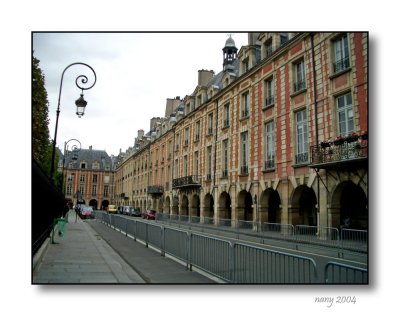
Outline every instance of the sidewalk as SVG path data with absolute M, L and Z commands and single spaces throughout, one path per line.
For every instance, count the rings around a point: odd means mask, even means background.
M 54 238 L 55 244 L 52 244 L 50 240 L 47 248 L 37 266 L 33 271 L 33 284 L 51 284 L 114 283 L 145 283 L 143 279 L 100 237 L 93 230 L 87 223 L 76 217 L 74 209 L 69 211 L 69 221 L 65 225 L 65 232 L 63 237 L 59 237 L 56 233 Z
M 168 284 L 187 283 L 191 284 L 210 283 L 215 283 L 202 275 L 193 271 L 188 271 L 186 267 L 170 259 L 162 256 L 154 250 L 147 248 L 142 244 L 94 220 L 82 220 L 76 216 L 74 210 L 70 210 L 68 223 L 66 223 L 64 236 L 60 237 L 56 233 L 54 238 L 55 244 L 49 243 L 40 261 L 33 271 L 33 284 L 139 284 L 147 283 L 160 284 Z

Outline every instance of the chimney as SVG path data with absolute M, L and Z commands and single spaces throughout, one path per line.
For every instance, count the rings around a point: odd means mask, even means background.
M 165 113 L 165 117 L 169 117 L 175 110 L 176 108 L 180 103 L 180 98 L 178 95 L 177 97 L 173 99 L 167 98 Z
M 90 145 L 89 148 L 89 150 L 92 150 L 92 145 Z
M 207 70 L 201 69 L 203 70 L 198 70 L 198 86 L 206 86 L 208 82 L 212 79 L 214 75 L 214 71 L 212 70 Z

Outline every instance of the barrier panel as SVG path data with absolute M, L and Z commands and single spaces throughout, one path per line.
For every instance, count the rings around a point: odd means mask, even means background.
M 210 237 L 192 233 L 190 236 L 190 264 L 199 268 L 228 282 L 232 280 L 233 265 L 231 267 L 232 259 L 232 247 L 230 242 L 225 240 L 219 239 L 214 237 Z
M 188 261 L 188 256 L 189 242 L 188 233 L 177 229 L 173 229 L 168 227 L 164 227 L 164 243 L 163 241 L 164 246 L 163 250 L 167 253 L 173 256 L 186 262 Z
M 308 284 L 317 282 L 317 270 L 315 261 L 310 258 L 294 255 L 243 244 L 239 243 L 235 243 L 233 247 L 234 249 L 234 272 L 233 283 L 240 283 L 278 284 Z
M 148 243 L 157 248 L 161 250 L 162 250 L 163 246 L 162 245 L 162 227 L 158 225 L 148 224 L 147 225 L 147 239 Z
M 365 254 L 368 250 L 368 231 L 362 230 L 346 229 L 342 229 L 341 232 L 341 248 L 343 249 L 350 250 L 358 252 L 365 252 Z
M 328 262 L 324 269 L 324 277 L 325 283 L 332 284 L 368 284 L 368 270 L 366 269 L 342 264 L 334 262 Z

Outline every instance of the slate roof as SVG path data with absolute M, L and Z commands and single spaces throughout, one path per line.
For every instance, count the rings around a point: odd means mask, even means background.
M 112 170 L 112 161 L 110 157 L 105 150 L 85 149 L 81 149 L 78 153 L 77 161 L 72 159 L 73 153 L 69 152 L 65 160 L 65 168 L 68 168 L 70 162 L 75 162 L 74 169 L 81 169 L 81 162 L 86 162 L 85 170 L 89 170 L 93 169 L 92 167 L 93 163 L 97 161 L 99 164 L 99 169 L 95 170 Z

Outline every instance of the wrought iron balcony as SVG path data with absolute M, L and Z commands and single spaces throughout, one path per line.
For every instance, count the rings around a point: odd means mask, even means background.
M 360 136 L 350 136 L 327 142 L 321 142 L 319 145 L 311 147 L 311 166 L 334 165 L 338 163 L 352 162 L 356 161 L 365 160 L 368 158 L 368 138 L 367 134 Z
M 191 176 L 187 176 L 179 178 L 173 179 L 172 184 L 172 188 L 174 189 L 178 188 L 193 187 L 197 187 L 201 186 L 199 181 L 198 176 L 192 175 Z
M 151 194 L 163 194 L 164 190 L 164 187 L 159 185 L 155 185 L 151 186 L 148 186 L 148 193 Z

